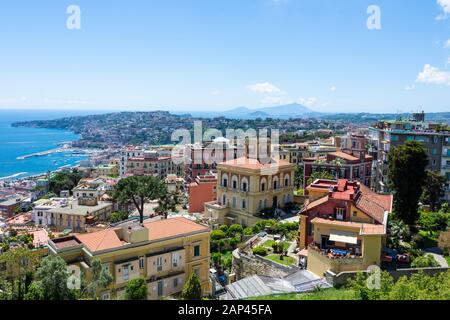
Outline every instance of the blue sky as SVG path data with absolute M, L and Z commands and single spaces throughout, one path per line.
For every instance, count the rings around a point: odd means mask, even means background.
M 56 0 L 2 0 L 0 4 L 0 108 L 136 109 L 205 110 L 224 110 L 239 106 L 260 107 L 299 101 L 317 111 L 368 112 L 407 112 L 422 109 L 428 112 L 450 111 L 450 0 L 155 0 L 74 0 L 68 1 Z M 66 8 L 73 4 L 81 8 L 81 30 L 68 30 Z M 381 30 L 369 30 L 366 25 L 368 7 L 373 4 L 381 8 Z

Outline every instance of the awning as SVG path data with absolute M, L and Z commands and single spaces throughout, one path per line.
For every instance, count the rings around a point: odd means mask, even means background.
M 329 240 L 332 241 L 347 243 L 352 244 L 357 244 L 357 234 L 349 232 L 337 230 L 333 230 L 330 232 L 330 236 Z

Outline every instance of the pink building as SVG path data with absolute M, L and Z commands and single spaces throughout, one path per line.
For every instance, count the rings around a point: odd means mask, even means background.
M 189 184 L 189 213 L 200 213 L 204 212 L 204 204 L 208 202 L 215 201 L 217 200 L 217 177 L 213 175 L 200 175 L 202 176 L 197 176 L 193 182 Z

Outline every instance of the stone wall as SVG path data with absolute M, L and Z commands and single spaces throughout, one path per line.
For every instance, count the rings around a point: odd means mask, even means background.
M 259 256 L 254 255 L 242 252 L 238 249 L 233 251 L 232 269 L 232 273 L 236 273 L 236 280 L 239 280 L 249 276 L 255 275 L 268 276 L 278 278 L 284 277 L 293 272 L 297 270 L 297 268 L 283 266 Z

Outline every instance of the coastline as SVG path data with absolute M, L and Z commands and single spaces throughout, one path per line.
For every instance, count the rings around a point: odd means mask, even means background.
M 80 135 L 72 131 L 62 129 L 20 128 L 12 126 L 12 123 L 18 119 L 8 119 L 0 124 L 0 136 L 4 143 L 1 147 L 2 154 L 0 164 L 3 170 L 0 176 L 0 182 L 3 183 L 27 180 L 48 176 L 48 174 L 59 171 L 63 169 L 79 167 L 79 163 L 83 160 L 88 159 L 92 151 L 72 147 L 72 144 L 80 140 Z M 28 142 L 26 138 L 36 135 L 37 139 L 32 139 L 34 143 Z M 28 143 L 19 143 L 26 140 Z M 57 138 L 61 138 L 59 142 Z

